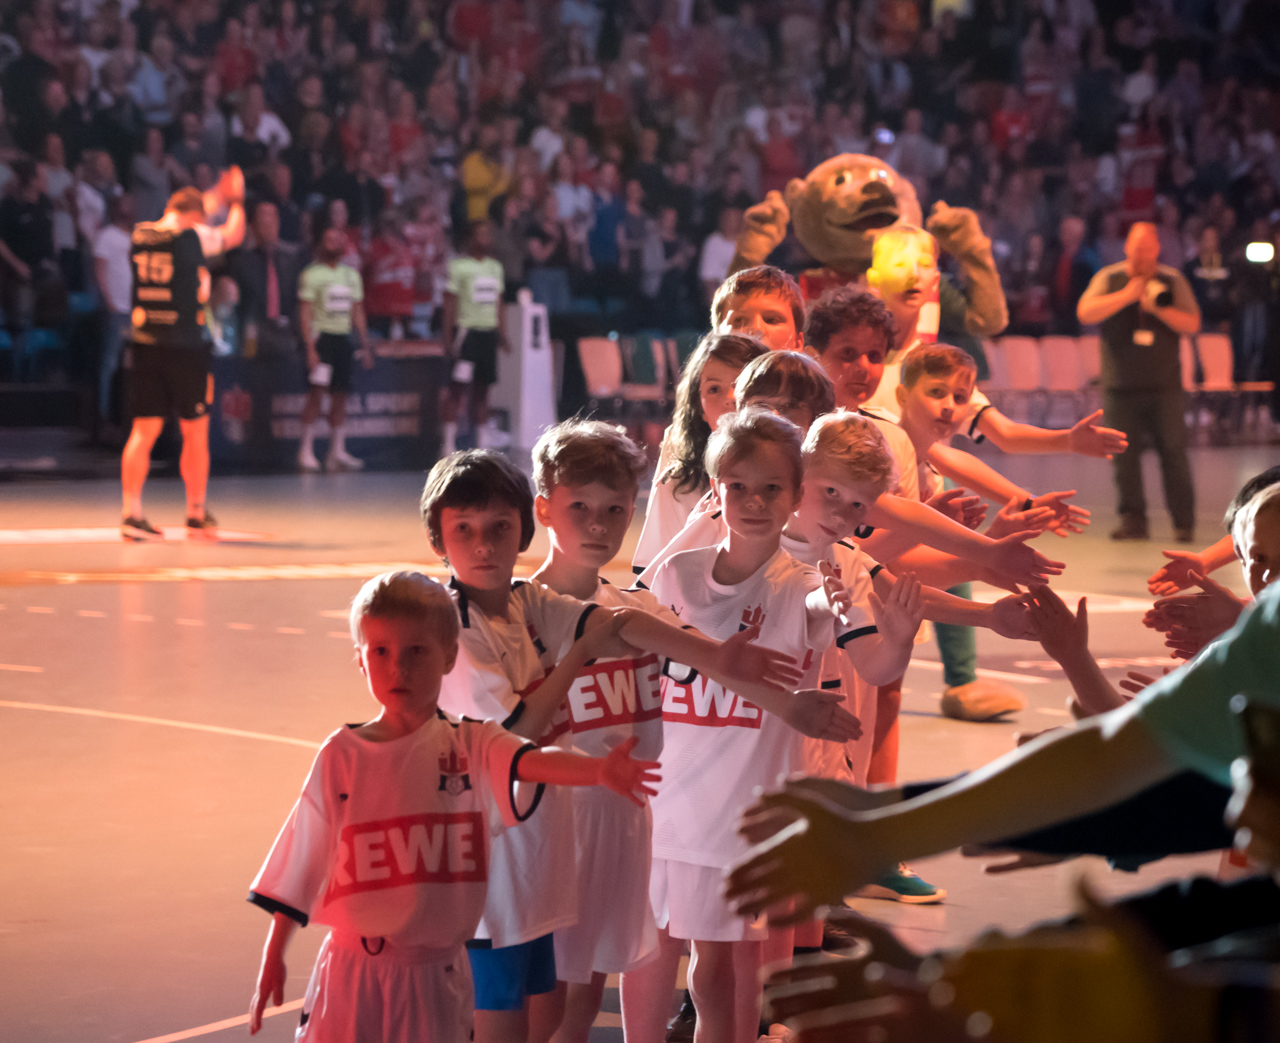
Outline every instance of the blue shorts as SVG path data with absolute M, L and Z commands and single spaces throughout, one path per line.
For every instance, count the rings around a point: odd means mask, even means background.
M 467 953 L 471 965 L 475 996 L 475 1009 L 497 1011 L 521 1010 L 527 997 L 553 991 L 556 986 L 556 971 L 552 933 L 528 942 L 503 948 L 479 947 L 480 941 L 467 943 Z

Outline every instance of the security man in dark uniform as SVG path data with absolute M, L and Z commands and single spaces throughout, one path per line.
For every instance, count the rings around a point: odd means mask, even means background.
M 168 415 L 178 413 L 183 442 L 180 467 L 186 490 L 188 530 L 193 534 L 212 535 L 216 524 L 205 503 L 209 467 L 208 410 L 212 402 L 211 339 L 205 326 L 205 307 L 211 289 L 206 260 L 238 245 L 244 236 L 243 178 L 238 168 L 231 168 L 208 194 L 189 187 L 172 195 L 160 220 L 137 224 L 132 236 L 131 395 L 134 417 L 132 430 L 122 455 L 123 516 L 122 535 L 132 541 L 163 539 L 163 535 L 143 517 L 142 491 L 149 469 L 151 451 Z M 219 212 L 225 205 L 228 219 L 217 229 L 206 224 L 206 215 Z
M 1125 246 L 1126 260 L 1103 268 L 1093 278 L 1077 305 L 1078 320 L 1087 325 L 1100 324 L 1105 423 L 1126 433 L 1129 447 L 1113 459 L 1119 496 L 1120 526 L 1110 534 L 1113 540 L 1148 539 L 1148 522 L 1141 470 L 1141 453 L 1149 443 L 1159 454 L 1166 501 L 1179 543 L 1194 540 L 1195 513 L 1194 492 L 1188 457 L 1180 358 L 1180 336 L 1198 333 L 1202 317 L 1191 287 L 1180 270 L 1157 263 L 1160 246 L 1155 225 L 1140 221 L 1131 227 Z

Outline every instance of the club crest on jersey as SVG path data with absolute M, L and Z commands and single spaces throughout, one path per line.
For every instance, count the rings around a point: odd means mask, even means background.
M 744 630 L 754 626 L 762 626 L 766 616 L 763 605 L 758 605 L 754 607 L 744 608 L 740 625 L 739 630 Z
M 451 750 L 448 756 L 442 755 L 438 758 L 441 773 L 438 791 L 444 792 L 455 797 L 472 788 L 469 777 L 468 768 L 468 760 L 465 754 L 460 755 L 456 750 Z

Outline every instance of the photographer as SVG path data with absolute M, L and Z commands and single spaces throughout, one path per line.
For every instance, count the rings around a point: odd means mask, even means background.
M 1200 311 L 1189 283 L 1181 271 L 1157 263 L 1160 246 L 1155 226 L 1144 221 L 1133 224 L 1125 243 L 1126 261 L 1104 267 L 1094 277 L 1077 305 L 1078 320 L 1087 325 L 1100 324 L 1104 399 L 1106 423 L 1128 435 L 1128 449 L 1115 457 L 1115 474 L 1119 495 L 1120 526 L 1110 534 L 1114 540 L 1147 539 L 1148 527 L 1140 457 L 1148 441 L 1159 454 L 1165 495 L 1179 543 L 1194 540 L 1194 492 L 1188 458 L 1179 349 L 1179 336 L 1199 332 Z

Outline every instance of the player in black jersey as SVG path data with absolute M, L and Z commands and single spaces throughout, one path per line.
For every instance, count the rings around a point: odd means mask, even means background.
M 243 177 L 233 166 L 207 194 L 190 187 L 173 194 L 160 221 L 139 223 L 133 231 L 131 249 L 133 276 L 131 324 L 133 428 L 122 455 L 123 514 L 122 533 L 127 540 L 163 539 L 162 535 L 142 514 L 142 491 L 149 469 L 151 451 L 168 415 L 178 414 L 183 442 L 180 467 L 186 490 L 188 530 L 211 535 L 216 524 L 205 503 L 209 467 L 208 410 L 212 402 L 211 339 L 205 325 L 205 307 L 211 287 L 206 260 L 240 244 L 244 236 Z M 227 208 L 226 222 L 216 228 L 206 225 L 206 216 Z

